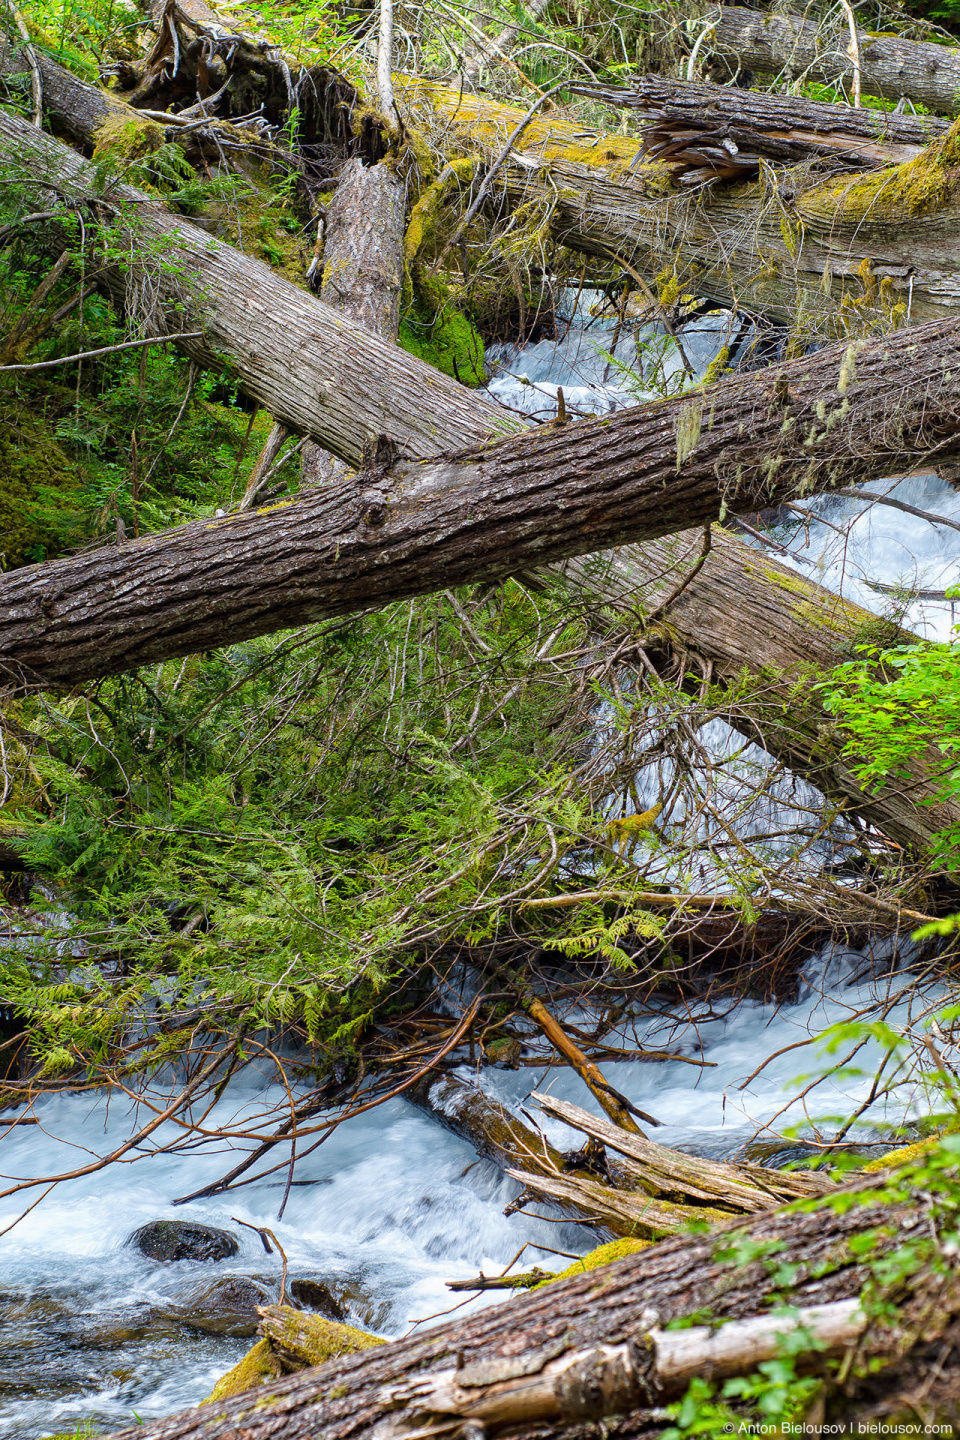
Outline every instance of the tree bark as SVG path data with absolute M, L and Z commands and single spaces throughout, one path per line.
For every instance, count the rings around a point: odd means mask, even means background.
M 849 54 L 849 36 L 842 19 L 831 34 L 822 24 L 796 15 L 761 12 L 738 6 L 722 5 L 710 48 L 735 58 L 742 68 L 770 74 L 786 74 L 829 85 L 852 81 L 853 64 Z M 908 41 L 889 34 L 875 35 L 861 29 L 858 34 L 863 92 L 897 101 L 906 97 L 949 115 L 960 115 L 960 51 L 939 44 Z
M 387 346 L 278 277 L 265 266 L 221 245 L 152 202 L 142 202 L 139 223 L 185 262 L 198 254 L 213 270 L 202 315 L 212 342 L 197 355 L 232 351 L 245 386 L 276 414 L 356 465 L 371 437 L 388 428 L 399 448 L 423 457 L 516 425 L 512 417 L 397 349 Z M 814 694 L 806 684 L 804 724 L 792 695 L 798 668 L 809 662 L 828 666 L 847 656 L 872 618 L 726 536 L 715 547 L 703 570 L 668 608 L 666 631 L 675 650 L 704 650 L 718 672 L 733 678 L 746 668 L 774 688 L 762 743 L 774 735 L 782 757 L 804 770 L 815 756 L 815 781 L 903 845 L 922 848 L 944 823 L 927 805 L 937 786 L 919 783 L 915 792 L 865 797 L 842 759 Z M 163 615 L 167 591 L 142 589 L 144 546 L 151 547 L 157 576 L 174 575 L 183 563 L 188 589 L 194 542 L 184 530 L 62 564 L 84 589 L 83 567 L 107 568 L 106 586 L 80 602 L 67 651 L 57 657 L 47 614 L 43 609 L 7 635 L 6 664 L 27 664 L 40 683 L 66 683 L 138 664 L 146 643 L 156 654 L 181 653 L 220 642 L 233 633 L 234 587 L 222 534 L 200 526 L 195 533 L 212 544 L 222 586 L 193 569 L 194 596 L 187 609 Z M 621 550 L 604 560 L 566 562 L 570 577 L 632 612 L 655 585 L 651 608 L 657 610 L 686 573 L 690 536 L 670 547 Z M 316 612 L 302 591 L 293 551 L 287 564 L 281 547 L 272 557 L 272 575 L 287 575 L 286 596 L 306 603 L 272 612 L 258 603 L 254 576 L 241 604 L 253 634 Z M 11 146 L 40 147 L 32 169 L 40 178 L 51 169 L 85 179 L 84 163 L 13 117 L 1 116 L 0 131 Z M 55 607 L 52 572 L 45 567 L 26 572 L 30 594 Z M 253 533 L 294 518 L 287 507 L 247 521 Z M 250 557 L 237 559 L 236 578 L 245 577 Z M 785 703 L 791 723 L 773 724 Z M 680 407 L 674 404 L 653 413 L 676 417 Z M 667 485 L 677 487 L 676 466 L 668 466 Z M 0 586 L 23 585 L 24 579 L 8 575 Z M 753 664 L 751 651 L 763 643 L 761 663 Z M 149 616 L 155 599 L 161 605 L 153 622 Z M 739 707 L 730 719 L 742 729 Z M 127 581 L 140 574 L 132 594 Z
M 678 187 L 675 181 L 688 161 L 645 161 L 637 137 L 596 134 L 592 139 L 558 113 L 530 123 L 499 175 L 511 206 L 539 201 L 554 240 L 607 262 L 612 259 L 651 275 L 670 268 L 697 295 L 831 335 L 845 333 L 837 315 L 871 329 L 960 315 L 960 190 L 955 180 L 960 138 L 952 128 L 896 169 L 863 176 L 828 177 L 806 166 L 744 182 Z M 523 112 L 487 99 L 416 81 L 406 95 L 419 124 L 468 156 L 498 157 Z
M 638 110 L 651 125 L 643 133 L 643 151 L 651 157 L 665 139 L 688 143 L 694 151 L 706 136 L 734 142 L 735 149 L 717 157 L 718 165 L 733 163 L 756 173 L 759 154 L 787 165 L 810 160 L 836 161 L 858 169 L 910 160 L 931 140 L 947 132 L 949 121 L 937 117 L 894 114 L 742 89 L 738 87 L 689 82 L 656 75 L 642 75 L 623 87 L 573 83 L 572 92 L 622 110 Z M 672 164 L 680 163 L 676 154 L 668 156 Z
M 356 156 L 343 167 L 327 212 L 322 265 L 321 300 L 387 342 L 395 342 L 399 328 L 403 267 L 402 249 L 405 224 L 405 186 L 394 170 L 385 164 L 367 166 Z M 313 442 L 306 443 L 301 467 L 305 484 L 329 483 L 342 474 L 342 464 Z
M 586 1440 L 586 1436 L 656 1436 L 664 1427 L 662 1404 L 670 1391 L 656 1389 L 655 1344 L 668 1321 L 705 1309 L 714 1321 L 751 1319 L 773 1302 L 775 1287 L 784 1285 L 763 1258 L 784 1247 L 795 1270 L 788 1298 L 799 1308 L 856 1300 L 871 1274 L 870 1263 L 856 1257 L 857 1236 L 874 1233 L 870 1262 L 899 1245 L 901 1231 L 914 1231 L 927 1214 L 922 1196 L 896 1205 L 872 1200 L 868 1184 L 860 1181 L 849 1209 L 822 1205 L 806 1212 L 774 1212 L 734 1222 L 709 1236 L 669 1240 L 596 1271 L 549 1286 L 467 1319 L 303 1372 L 243 1396 L 119 1433 L 113 1440 L 303 1440 L 322 1434 L 325 1440 L 404 1437 L 474 1418 L 486 1424 L 488 1434 Z M 914 1277 L 897 1294 L 897 1333 L 873 1325 L 861 1342 L 858 1358 L 893 1357 L 895 1362 L 866 1381 L 853 1381 L 836 1397 L 839 1414 L 887 1412 L 930 1355 L 939 1362 L 925 1399 L 932 1410 L 949 1387 L 959 1345 L 955 1317 L 960 1305 L 955 1259 L 943 1259 L 943 1272 Z M 568 1385 L 554 1388 L 551 1410 L 523 1411 L 520 1380 L 568 1370 L 574 1356 L 580 1369 Z M 631 1347 L 617 1385 L 588 1384 L 617 1346 Z M 736 1264 L 734 1231 L 750 1242 L 757 1258 Z M 730 1233 L 732 1249 L 725 1251 L 721 1240 Z M 588 1423 L 607 1418 L 601 1431 Z
M 953 380 L 960 358 L 960 322 L 939 322 L 859 345 L 835 346 L 769 370 L 721 381 L 708 391 L 641 406 L 601 420 L 553 426 L 424 461 L 453 427 L 476 434 L 479 407 L 466 405 L 458 388 L 305 295 L 293 306 L 266 266 L 240 257 L 146 201 L 137 216 L 142 233 L 165 237 L 168 256 L 198 267 L 183 320 L 204 324 L 209 340 L 180 342 L 200 360 L 209 360 L 214 346 L 233 354 L 242 381 L 280 420 L 356 461 L 364 429 L 388 430 L 358 476 L 325 493 L 255 512 L 191 524 L 173 532 L 8 574 L 1 580 L 0 654 L 8 671 L 66 684 L 470 581 L 490 580 L 613 544 L 658 538 L 686 527 L 881 475 L 960 448 L 960 394 Z M 23 145 L 51 147 L 48 138 L 22 135 Z M 30 128 L 7 115 L 0 130 Z M 403 385 L 407 403 L 401 415 L 394 400 Z

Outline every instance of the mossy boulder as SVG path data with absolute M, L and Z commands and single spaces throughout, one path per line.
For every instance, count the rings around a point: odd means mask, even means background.
M 285 1306 L 276 1305 L 261 1308 L 261 1325 L 265 1334 L 238 1363 L 219 1380 L 205 1404 L 209 1404 L 252 1389 L 288 1373 L 320 1364 L 339 1355 L 350 1354 L 386 1343 L 383 1339 L 353 1327 Z

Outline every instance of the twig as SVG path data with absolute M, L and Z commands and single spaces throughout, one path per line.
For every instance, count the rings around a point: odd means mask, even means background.
M 258 1234 L 267 1254 L 272 1254 L 271 1241 L 281 1256 L 282 1266 L 280 1301 L 281 1305 L 296 1308 L 287 1292 L 287 1281 L 288 1261 L 285 1251 L 272 1230 L 266 1227 L 261 1227 L 241 1220 L 237 1217 L 231 1216 L 231 1220 L 245 1228 L 249 1228 Z
M 853 108 L 861 108 L 861 58 L 858 34 L 855 16 L 850 0 L 839 0 L 847 19 L 848 26 L 850 33 L 850 42 L 848 48 L 848 54 L 852 64 L 853 72 Z
M 181 334 L 145 338 L 75 354 L 50 361 L 0 366 L 0 372 L 14 372 L 33 371 L 50 368 L 102 355 L 153 344 L 173 342 L 194 338 L 202 338 L 203 332 L 186 332 Z
M 392 78 L 393 48 L 393 0 L 380 0 L 380 10 L 377 55 L 377 90 L 379 107 L 384 116 L 391 116 L 395 110 L 395 102 Z

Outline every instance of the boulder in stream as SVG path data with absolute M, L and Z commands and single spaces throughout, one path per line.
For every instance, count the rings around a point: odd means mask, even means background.
M 241 1276 L 226 1276 L 209 1285 L 178 1297 L 175 1308 L 171 1313 L 183 1326 L 209 1334 L 237 1337 L 249 1337 L 256 1333 L 258 1322 L 258 1307 L 272 1304 L 276 1294 L 263 1282 Z
M 190 1260 L 200 1262 L 216 1262 L 237 1254 L 239 1249 L 238 1241 L 227 1232 L 197 1222 L 174 1220 L 156 1220 L 138 1228 L 126 1242 L 149 1258 L 163 1262 Z
M 325 1282 L 308 1279 L 293 1279 L 289 1285 L 290 1294 L 301 1308 L 322 1315 L 331 1320 L 342 1323 L 347 1319 L 346 1312 Z

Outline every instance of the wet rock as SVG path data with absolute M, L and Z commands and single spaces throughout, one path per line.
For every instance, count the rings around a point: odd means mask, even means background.
M 514 1037 L 504 1036 L 491 1041 L 485 1048 L 486 1060 L 497 1068 L 512 1069 L 519 1068 L 522 1054 L 521 1042 Z
M 325 1282 L 308 1279 L 295 1279 L 289 1283 L 289 1293 L 301 1308 L 322 1315 L 331 1320 L 343 1323 L 347 1317 L 346 1312 Z
M 209 1334 L 236 1337 L 249 1337 L 256 1333 L 258 1321 L 258 1307 L 270 1304 L 277 1298 L 267 1285 L 247 1277 L 226 1277 L 205 1288 L 179 1299 L 173 1314 L 183 1326 Z
M 237 1240 L 227 1232 L 192 1221 L 158 1220 L 142 1226 L 129 1237 L 127 1243 L 149 1258 L 163 1262 L 190 1260 L 201 1262 L 216 1262 L 237 1254 L 239 1249 Z

